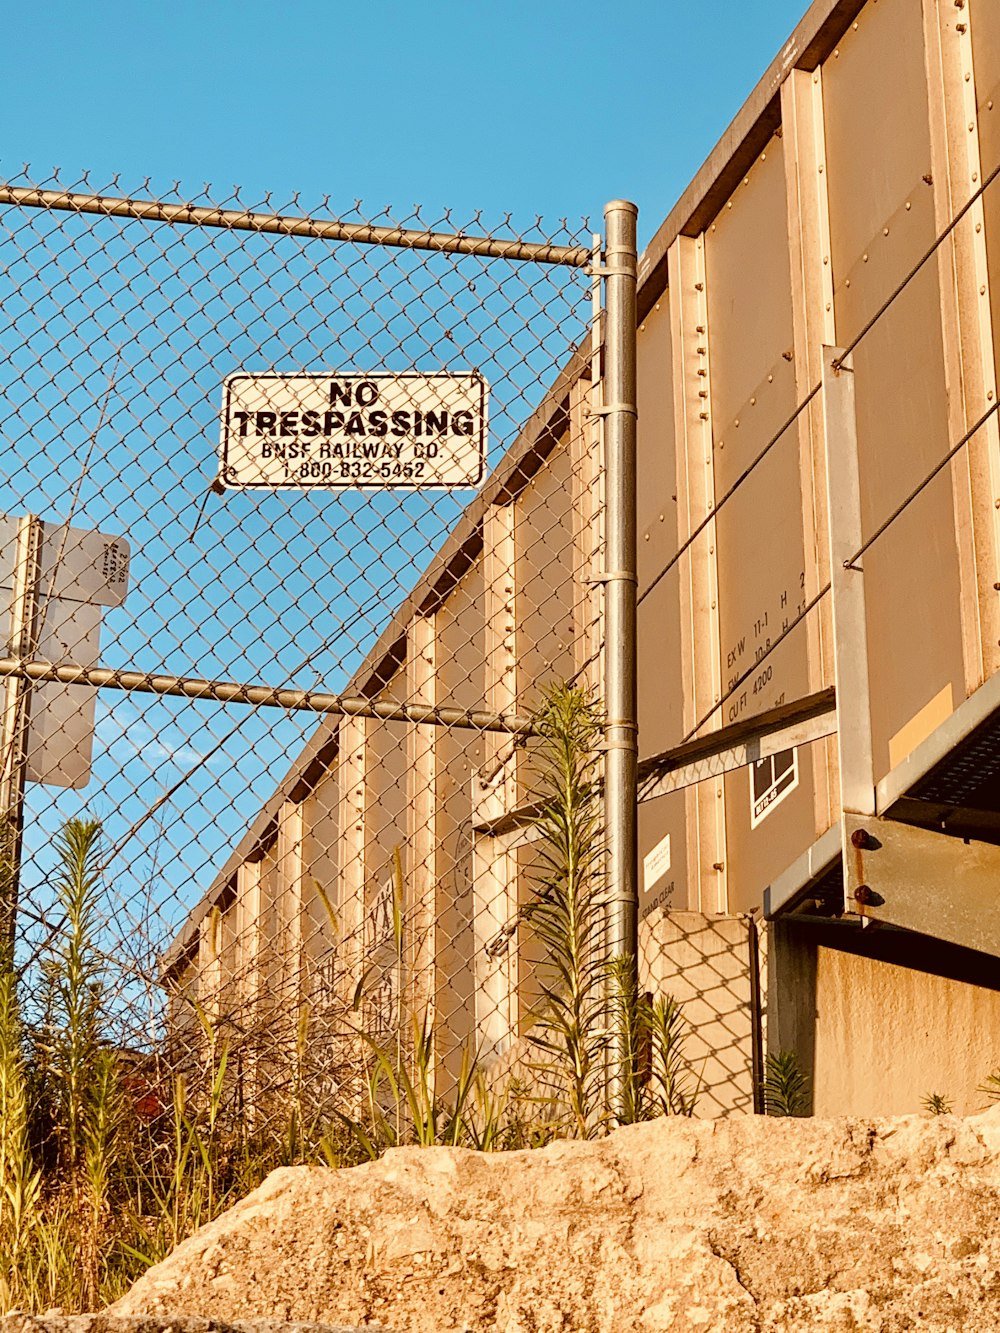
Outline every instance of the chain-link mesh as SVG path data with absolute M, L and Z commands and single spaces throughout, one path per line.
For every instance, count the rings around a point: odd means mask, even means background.
M 458 1078 L 464 1049 L 487 1061 L 509 1056 L 532 1015 L 536 953 L 525 905 L 532 891 L 530 721 L 548 682 L 576 679 L 600 696 L 601 425 L 593 406 L 591 235 L 567 224 L 515 233 L 509 216 L 495 230 L 510 255 L 456 253 L 440 238 L 490 235 L 483 219 L 350 217 L 335 225 L 304 221 L 301 206 L 173 196 L 128 204 L 120 188 L 13 180 L 2 195 L 4 450 L 0 527 L 7 633 L 3 790 L 8 831 L 4 911 L 16 910 L 16 959 L 30 1003 L 43 1004 L 45 964 L 66 929 L 67 820 L 100 821 L 95 937 L 112 1041 L 142 1069 L 195 1066 L 226 1051 L 231 1084 L 249 1123 L 270 1115 L 275 1089 L 321 1099 L 347 1087 L 347 1029 L 386 1045 L 412 1042 L 413 1022 L 433 1024 L 439 1079 Z M 229 428 L 220 458 L 220 413 Z

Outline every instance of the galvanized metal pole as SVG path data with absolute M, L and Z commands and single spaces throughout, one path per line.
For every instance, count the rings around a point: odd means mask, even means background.
M 637 206 L 627 201 L 615 200 L 605 207 L 606 246 L 605 265 L 606 321 L 604 387 L 606 493 L 605 652 L 606 735 L 605 802 L 608 847 L 609 957 L 637 958 L 638 895 L 637 890 L 637 702 L 636 679 L 636 368 Z
M 7 677 L 0 686 L 3 702 L 0 720 L 0 966 L 10 963 L 15 939 L 23 839 L 25 783 L 31 686 L 25 677 Z M 11 651 L 29 657 L 34 656 L 37 633 L 37 598 L 41 520 L 29 514 L 18 519 L 13 569 L 10 573 L 11 583 L 8 643 Z
M 763 1023 L 758 926 L 754 915 L 751 911 L 745 915 L 748 934 L 748 953 L 751 1017 L 751 1057 L 752 1103 L 754 1114 L 766 1114 L 766 1109 L 763 1082 L 764 1056 L 763 1047 Z

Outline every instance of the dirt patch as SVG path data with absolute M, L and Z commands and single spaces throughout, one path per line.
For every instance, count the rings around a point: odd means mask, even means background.
M 772 1330 L 927 1330 L 975 1333 L 1000 1327 L 1000 1110 L 980 1116 L 835 1121 L 734 1118 L 723 1121 L 662 1120 L 625 1129 L 595 1143 L 557 1143 L 542 1151 L 489 1155 L 449 1149 L 400 1149 L 375 1163 L 343 1171 L 298 1168 L 276 1171 L 251 1195 L 148 1272 L 108 1313 L 381 1325 L 414 1333 L 547 1333 L 574 1329 L 594 1333 L 768 1333 Z

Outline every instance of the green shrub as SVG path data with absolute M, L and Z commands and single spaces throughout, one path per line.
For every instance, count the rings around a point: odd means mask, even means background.
M 766 1115 L 778 1117 L 794 1117 L 808 1114 L 810 1099 L 809 1080 L 802 1070 L 795 1052 L 786 1050 L 766 1056 L 763 1088 Z

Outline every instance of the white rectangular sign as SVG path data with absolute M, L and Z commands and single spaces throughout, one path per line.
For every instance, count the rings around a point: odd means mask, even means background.
M 25 776 L 27 780 L 60 787 L 79 788 L 87 785 L 90 779 L 97 690 L 90 687 L 66 685 L 53 682 L 36 682 L 31 688 Z M 102 609 L 99 604 L 52 599 L 43 603 L 38 612 L 40 627 L 37 656 L 39 660 L 59 664 L 67 663 L 89 667 L 98 666 Z
M 643 859 L 643 888 L 648 893 L 671 868 L 671 843 L 670 836 L 668 833 Z
M 129 586 L 130 544 L 122 537 L 42 521 L 37 565 L 29 608 L 36 636 L 34 658 L 48 663 L 98 666 L 102 611 L 122 606 Z M 26 747 L 25 780 L 59 787 L 82 788 L 90 781 L 97 690 L 87 686 L 38 681 L 31 686 Z M 15 622 L 14 587 L 28 572 L 17 570 L 20 528 L 25 520 L 0 513 L 0 641 L 9 655 L 24 632 L 24 625 Z
M 90 530 L 42 522 L 38 574 L 38 594 L 41 599 L 59 599 L 108 607 L 118 607 L 123 604 L 128 587 L 130 547 L 125 539 Z M 14 587 L 18 525 L 17 517 L 0 514 L 0 590 Z
M 478 373 L 453 374 L 379 373 L 360 375 L 232 374 L 225 380 L 221 425 L 219 482 L 228 489 L 451 489 L 477 487 L 485 476 L 488 385 Z

